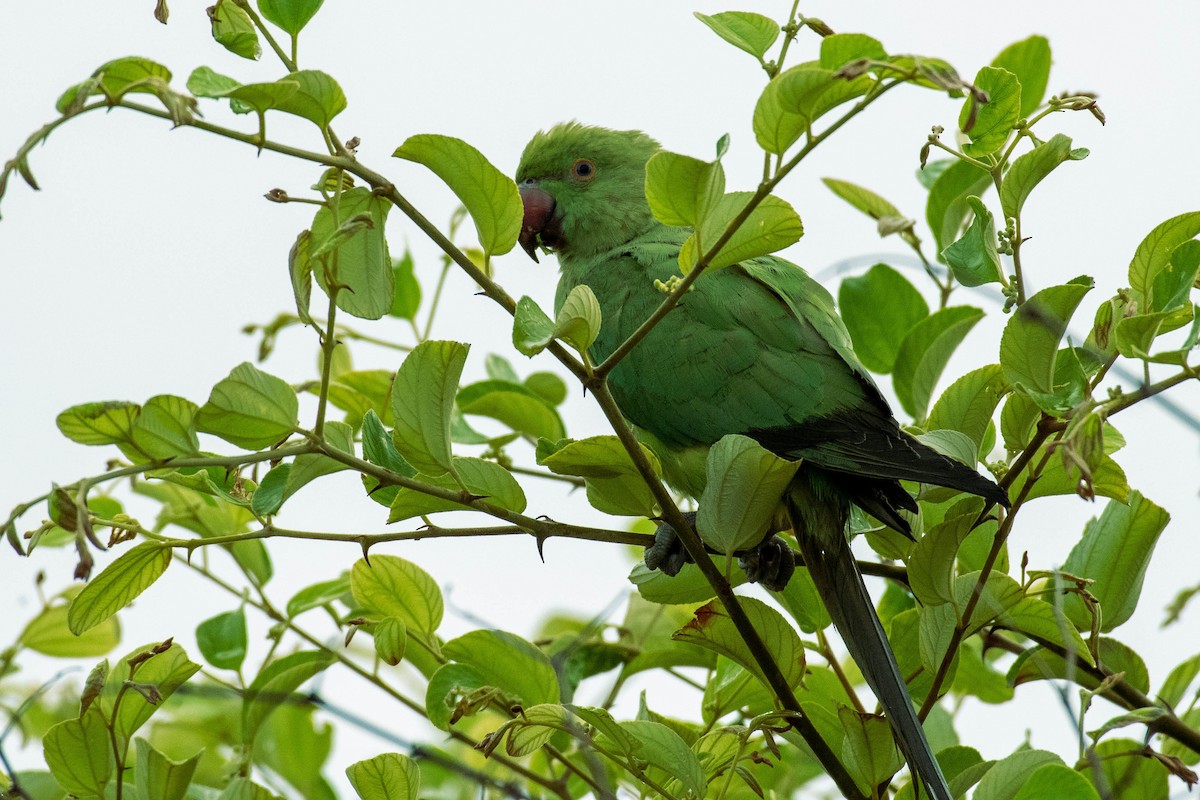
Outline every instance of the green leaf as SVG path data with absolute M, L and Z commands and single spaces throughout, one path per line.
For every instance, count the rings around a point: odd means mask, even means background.
M 892 217 L 902 217 L 901 212 L 889 201 L 877 194 L 865 188 L 846 181 L 830 178 L 821 178 L 822 182 L 839 197 L 861 212 L 876 220 Z
M 968 306 L 956 306 L 941 309 L 916 323 L 903 338 L 896 356 L 893 379 L 893 385 L 902 407 L 916 419 L 922 419 L 925 415 L 936 384 L 951 356 L 970 330 L 984 315 L 980 309 Z
M 1073 655 L 1077 659 L 1094 666 L 1094 659 L 1085 642 L 1076 630 L 1066 624 L 1061 613 L 1050 603 L 1038 598 L 1026 597 L 1015 604 L 996 619 L 996 625 L 1057 645 Z
M 1049 764 L 1062 766 L 1062 759 L 1052 752 L 1033 749 L 1024 749 L 1016 752 L 996 762 L 984 775 L 977 787 L 973 796 L 974 800 L 1014 800 L 1020 788 L 1037 769 Z
M 953 586 L 955 561 L 959 546 L 970 532 L 977 515 L 972 512 L 948 518 L 927 531 L 913 549 L 908 561 L 909 582 L 914 595 L 923 605 L 932 606 L 951 602 L 954 598 Z
M 513 430 L 535 437 L 543 437 L 555 442 L 564 436 L 563 423 L 557 411 L 536 394 L 521 384 L 491 380 L 474 383 L 464 387 L 458 394 L 457 401 L 458 407 L 463 413 L 485 416 L 499 421 Z
M 1196 237 L 1200 232 L 1200 211 L 1185 213 L 1167 220 L 1155 227 L 1140 243 L 1131 262 L 1128 274 L 1131 287 L 1143 298 L 1149 297 L 1156 278 L 1161 271 L 1168 268 L 1173 251 L 1183 243 Z
M 601 324 L 601 311 L 599 303 L 591 288 L 581 283 L 573 288 L 563 302 L 557 315 L 553 335 L 583 353 L 587 351 L 595 340 L 599 332 Z
M 286 461 L 271 469 L 263 478 L 251 498 L 251 510 L 256 514 L 263 516 L 270 516 L 276 514 L 283 504 L 289 477 L 294 464 Z
M 164 460 L 198 454 L 199 446 L 194 420 L 199 407 L 184 398 L 171 395 L 157 395 L 147 400 L 135 422 L 132 433 L 133 442 L 143 453 L 156 460 Z
M 68 793 L 84 797 L 103 796 L 114 767 L 111 746 L 105 720 L 98 709 L 92 708 L 79 719 L 67 719 L 51 727 L 45 734 L 43 740 L 43 754 L 47 765 L 58 784 Z
M 347 777 L 355 791 L 362 800 L 417 800 L 420 787 L 420 772 L 415 761 L 399 753 L 386 753 L 352 764 L 345 770 Z
M 1158 698 L 1168 707 L 1173 708 L 1177 707 L 1184 697 L 1187 690 L 1200 672 L 1200 653 L 1185 660 L 1173 668 L 1157 694 Z
M 233 444 L 250 450 L 267 448 L 287 437 L 298 426 L 298 400 L 292 387 L 281 379 L 263 372 L 247 361 L 233 369 L 228 376 L 215 385 L 206 404 L 196 413 L 195 422 L 198 430 L 216 435 Z
M 166 88 L 172 76 L 170 71 L 163 65 L 142 57 L 125 57 L 110 61 L 98 68 L 93 75 L 97 82 L 95 87 L 111 101 L 115 102 L 128 93 L 146 93 L 159 95 Z
M 1001 281 L 1002 267 L 999 256 L 993 216 L 978 197 L 973 196 L 966 198 L 974 214 L 974 219 L 962 237 L 945 249 L 941 255 L 942 260 L 949 265 L 957 281 L 965 286 L 972 287 Z
M 439 666 L 430 678 L 426 690 L 426 714 L 431 724 L 442 731 L 449 731 L 452 725 L 461 716 L 470 715 L 471 711 L 463 709 L 458 702 L 459 697 L 473 694 L 489 684 L 488 680 L 477 670 L 465 664 L 450 663 Z
M 296 36 L 312 18 L 322 5 L 323 0 L 256 0 L 260 12 L 265 18 L 292 36 Z
M 548 442 L 539 444 L 538 462 L 556 474 L 577 476 L 585 479 L 588 501 L 596 509 L 609 514 L 652 517 L 657 513 L 657 505 L 652 493 L 618 438 L 612 435 L 591 437 L 580 440 L 569 440 L 552 445 Z M 643 445 L 639 445 L 655 470 L 656 476 L 661 474 L 658 457 Z
M 300 651 L 275 660 L 264 666 L 249 686 L 243 699 L 242 720 L 242 742 L 247 745 L 252 744 L 264 722 L 287 698 L 309 679 L 324 671 L 333 661 L 332 654 L 324 651 Z
M 1110 500 L 1100 518 L 1089 521 L 1079 542 L 1075 545 L 1062 568 L 1066 573 L 1095 580 L 1088 590 L 1100 601 L 1102 616 L 1101 630 L 1107 633 L 1127 621 L 1135 610 L 1141 593 L 1144 576 L 1157 541 L 1170 519 L 1169 513 L 1144 497 L 1138 491 L 1132 491 L 1127 505 Z M 1090 629 L 1091 617 L 1078 596 L 1068 595 L 1064 600 L 1064 610 L 1074 624 L 1084 630 Z
M 531 357 L 542 351 L 553 338 L 555 323 L 530 296 L 522 296 L 518 302 L 514 313 L 513 344 L 516 349 L 523 354 Z M 512 382 L 517 381 L 514 373 Z
M 685 564 L 677 576 L 668 576 L 659 570 L 649 570 L 640 559 L 631 570 L 629 579 L 637 588 L 640 597 L 652 603 L 670 605 L 702 603 L 711 599 L 716 594 L 701 571 L 693 564 Z M 731 586 L 735 587 L 747 582 L 743 571 L 727 568 L 731 560 L 718 556 L 713 560 L 725 574 L 731 574 Z
M 683 797 L 704 798 L 707 786 L 704 772 L 696 756 L 680 735 L 664 724 L 647 720 L 632 720 L 619 723 L 623 732 L 633 739 L 636 757 L 665 772 L 680 783 Z
M 409 463 L 420 472 L 427 474 L 441 474 L 451 470 L 450 421 L 456 390 L 470 345 L 455 342 L 430 340 L 420 343 L 410 352 L 397 372 L 394 380 L 391 405 L 395 424 L 393 439 L 397 448 Z
M 710 260 L 709 268 L 715 270 L 778 251 L 798 241 L 803 234 L 803 226 L 799 217 L 787 202 L 769 194 L 753 210 Z M 735 192 L 724 195 L 715 205 L 698 229 L 685 241 L 679 256 L 681 270 L 686 274 L 696 265 L 701 257 L 711 251 L 731 223 L 742 214 L 754 194 L 748 192 Z
M 936 250 L 939 254 L 957 239 L 962 226 L 971 210 L 967 198 L 971 196 L 980 196 L 987 186 L 991 185 L 991 177 L 989 173 L 965 161 L 955 160 L 945 168 L 932 184 L 926 206 L 926 220 L 935 238 Z
M 188 788 L 203 755 L 203 751 L 198 752 L 190 758 L 180 761 L 172 760 L 156 749 L 146 740 L 139 738 L 136 742 L 136 767 L 134 775 L 137 785 L 142 797 L 158 800 L 184 800 L 187 796 Z
M 337 795 L 322 774 L 323 768 L 332 750 L 334 734 L 333 724 L 323 720 L 314 703 L 284 705 L 272 714 L 255 742 L 254 759 L 256 764 L 264 767 L 287 782 L 295 790 L 294 796 L 314 800 L 337 800 Z
M 346 596 L 350 591 L 349 577 L 344 574 L 340 577 L 332 580 L 319 582 L 306 587 L 298 591 L 287 603 L 286 612 L 289 619 L 314 608 L 326 606 Z
M 462 140 L 435 134 L 419 134 L 409 138 L 394 152 L 392 156 L 420 163 L 432 170 L 446 183 L 467 209 L 476 225 L 480 244 L 486 256 L 508 253 L 517 242 L 523 215 L 523 206 L 515 183 L 491 164 L 479 151 Z
M 928 416 L 927 425 L 931 430 L 943 429 L 961 431 L 977 444 L 977 457 L 984 454 L 979 451 L 986 437 L 999 401 L 1009 391 L 1000 365 L 991 364 L 972 371 L 958 379 L 946 389 L 935 403 Z
M 261 47 L 253 23 L 246 11 L 241 8 L 232 0 L 218 0 L 209 12 L 213 38 L 230 52 L 247 59 L 256 60 L 261 56 Z
M 706 25 L 725 41 L 754 56 L 760 61 L 776 40 L 780 32 L 780 25 L 773 20 L 760 14 L 749 12 L 729 11 L 710 15 L 694 12 L 694 16 Z
M 190 660 L 182 646 L 176 643 L 142 661 L 134 672 L 128 662 L 136 656 L 141 658 L 161 647 L 158 642 L 138 647 L 116 663 L 106 678 L 98 704 L 112 721 L 118 746 L 126 746 L 134 734 L 162 705 L 174 692 L 200 669 L 200 665 Z M 137 684 L 150 688 L 157 696 L 153 704 L 142 692 L 122 690 L 132 678 Z M 121 701 L 118 707 L 115 699 L 120 695 Z
M 46 607 L 26 625 L 18 640 L 21 646 L 47 656 L 65 658 L 97 657 L 109 653 L 120 642 L 120 627 L 116 616 L 107 619 L 79 635 L 72 633 L 68 626 L 68 605 L 54 605 Z
M 1012 800 L 1100 800 L 1100 796 L 1086 778 L 1066 765 L 1050 763 L 1037 768 L 1021 786 Z
M 1193 322 L 1194 316 L 1193 307 L 1189 305 L 1169 311 L 1147 313 L 1121 319 L 1117 322 L 1115 339 L 1116 349 L 1123 356 L 1170 363 L 1178 363 L 1181 359 L 1177 358 L 1178 351 L 1159 354 L 1153 354 L 1153 343 L 1158 336 Z M 1183 351 L 1184 361 L 1189 347 L 1185 347 Z M 1165 269 L 1159 276 L 1167 274 Z
M 992 66 L 1006 70 L 1015 75 L 1020 84 L 1021 90 L 1020 117 L 1027 117 L 1040 106 L 1046 92 L 1051 64 L 1051 49 L 1048 41 L 1044 36 L 1035 35 L 1007 46 L 992 62 Z
M 1089 278 L 1087 283 L 1070 283 L 1049 287 L 1038 292 L 1019 307 L 1005 326 L 1000 345 L 1000 359 L 1006 380 L 1015 386 L 1021 386 L 1031 393 L 1046 395 L 1053 393 L 1056 361 L 1059 344 L 1071 317 L 1083 297 L 1093 286 Z
M 1200 241 L 1189 240 L 1182 243 L 1171 252 L 1169 264 L 1156 275 L 1151 286 L 1150 309 L 1157 312 L 1173 311 L 1187 304 L 1189 295 L 1198 278 L 1197 273 L 1200 268 Z
M 171 563 L 172 549 L 155 542 L 143 542 L 121 555 L 86 585 L 70 604 L 67 617 L 68 626 L 72 633 L 80 635 L 102 623 L 130 603 L 160 577 Z
M 141 410 L 137 404 L 121 401 L 87 403 L 70 407 L 59 414 L 56 419 L 57 426 L 62 434 L 72 441 L 86 445 L 129 444 L 133 443 L 133 429 Z
M 693 619 L 671 638 L 679 641 L 688 642 L 708 649 L 733 660 L 752 674 L 766 686 L 770 685 L 731 619 L 718 601 L 714 600 L 696 610 Z M 778 611 L 760 600 L 740 596 L 739 601 L 746 615 L 774 658 L 789 686 L 795 687 L 802 681 L 805 668 L 804 647 L 795 631 Z
M 880 42 L 872 37 L 859 33 L 835 33 L 821 39 L 819 64 L 823 68 L 837 71 L 849 63 L 863 59 L 882 60 L 887 58 L 887 54 Z
M 315 70 L 299 70 L 291 73 L 277 83 L 295 83 L 299 85 L 294 93 L 287 93 L 287 97 L 279 97 L 274 107 L 281 112 L 292 114 L 310 120 L 323 129 L 328 127 L 334 117 L 346 108 L 347 103 L 345 95 L 336 81 L 328 74 Z
M 298 456 L 292 464 L 292 469 L 288 471 L 282 499 L 286 500 L 311 481 L 323 476 L 350 468 L 338 460 L 322 454 L 313 453 Z M 324 433 L 326 444 L 333 450 L 353 457 L 355 453 L 354 436 L 353 429 L 344 422 L 330 421 L 325 424 Z
M 435 580 L 419 566 L 396 556 L 376 555 L 371 560 L 361 559 L 354 564 L 351 574 L 350 585 L 355 601 L 373 614 L 397 618 L 407 627 L 430 637 L 435 634 L 443 618 L 443 601 L 441 592 Z
M 987 103 L 979 104 L 974 95 L 969 93 L 959 117 L 959 128 L 970 137 L 971 141 L 962 148 L 967 155 L 977 158 L 988 156 L 1000 149 L 1008 139 L 1020 116 L 1022 87 L 1015 75 L 1004 69 L 990 66 L 981 68 L 974 80 L 976 88 L 987 93 Z
M 781 155 L 805 133 L 824 109 L 818 103 L 822 96 L 841 81 L 833 71 L 809 64 L 801 64 L 784 71 L 770 81 L 760 96 L 753 113 L 753 128 L 758 144 L 770 154 Z
M 384 663 L 394 666 L 400 663 L 404 656 L 407 644 L 407 629 L 402 621 L 394 617 L 384 617 L 374 623 L 370 628 L 376 654 Z
M 797 567 L 795 572 L 782 592 L 772 592 L 772 596 L 788 611 L 803 631 L 810 634 L 828 627 L 832 622 L 809 571 L 806 567 Z
M 485 499 L 489 503 L 521 513 L 525 510 L 527 502 L 523 490 L 509 471 L 495 462 L 476 458 L 454 457 L 452 461 L 453 473 L 434 476 L 416 475 L 414 479 L 459 494 L 466 492 L 462 503 L 436 497 L 417 490 L 404 487 L 398 488 L 390 505 L 389 523 L 442 511 L 465 510 L 471 508 L 464 503 L 473 497 Z
M 531 373 L 525 380 L 523 385 L 546 402 L 553 406 L 557 406 L 564 402 L 567 396 L 567 384 L 555 373 L 542 371 Z
M 1103 782 L 1103 791 L 1111 792 L 1114 787 L 1119 787 L 1122 795 L 1136 800 L 1142 798 L 1150 799 L 1167 798 L 1170 793 L 1170 774 L 1162 762 L 1154 758 L 1148 758 L 1143 755 L 1144 741 L 1129 739 L 1108 739 L 1096 744 L 1095 751 Z M 1081 770 L 1094 781 L 1091 764 L 1081 765 Z
M 238 776 L 228 783 L 216 800 L 282 800 L 277 795 L 265 788 L 255 783 L 249 778 Z
M 902 761 L 891 732 L 891 726 L 887 720 L 877 715 L 862 713 L 844 706 L 838 709 L 838 717 L 845 734 L 841 748 L 842 760 L 860 788 L 868 793 L 892 776 L 900 768 Z
M 651 157 L 646 166 L 645 194 L 650 208 L 656 219 L 666 225 L 696 228 L 701 225 L 709 213 L 725 194 L 725 177 L 723 168 L 718 161 L 708 162 L 668 151 L 660 151 Z
M 447 657 L 474 670 L 492 685 L 513 696 L 526 707 L 543 703 L 556 703 L 559 699 L 559 684 L 550 660 L 540 649 L 514 634 L 497 630 L 476 630 L 445 643 L 442 650 Z
M 203 621 L 197 626 L 196 633 L 197 644 L 203 657 L 213 666 L 222 669 L 239 670 L 244 660 L 248 645 L 245 614 L 243 609 L 239 607 L 236 611 L 222 613 Z
M 318 285 L 329 295 L 332 283 L 339 288 L 336 299 L 338 307 L 357 317 L 365 319 L 380 319 L 391 311 L 394 300 L 394 278 L 384 230 L 387 215 L 391 204 L 365 187 L 356 187 L 340 192 L 336 203 L 322 206 L 316 213 L 312 226 L 310 250 L 312 260 L 321 264 L 314 271 Z
M 1006 218 L 1019 216 L 1025 201 L 1036 186 L 1051 172 L 1061 164 L 1072 159 L 1071 139 L 1060 133 L 1014 160 L 1010 168 L 1004 175 L 1000 190 L 1001 207 Z
M 799 467 L 799 462 L 782 459 L 762 447 L 751 438 L 739 435 L 726 435 L 709 449 L 706 465 L 707 484 L 699 502 L 697 529 L 705 543 L 728 555 L 758 545 L 769 531 L 782 494 Z
M 414 274 L 414 264 L 410 250 L 406 249 L 402 258 L 393 260 L 392 264 L 393 284 L 393 296 L 392 305 L 388 313 L 392 316 L 410 320 L 414 320 L 421 301 L 421 290 L 420 285 Z
M 885 374 L 892 372 L 903 338 L 917 323 L 929 316 L 928 305 L 917 289 L 902 275 L 890 266 L 881 263 L 873 266 L 864 275 L 844 279 L 839 287 L 838 300 L 842 318 L 850 334 L 856 354 L 865 366 L 873 372 Z

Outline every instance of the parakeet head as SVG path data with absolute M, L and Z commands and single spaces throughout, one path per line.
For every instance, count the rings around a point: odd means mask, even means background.
M 660 147 L 658 142 L 640 131 L 620 131 L 568 122 L 537 133 L 524 150 L 516 177 L 525 210 L 519 243 L 536 262 L 536 249 L 541 245 L 573 258 L 587 257 L 617 247 L 647 230 L 654 222 L 644 195 L 645 164 Z

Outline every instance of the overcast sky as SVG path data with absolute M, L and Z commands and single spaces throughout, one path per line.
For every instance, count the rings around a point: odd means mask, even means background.
M 311 222 L 312 207 L 270 205 L 260 195 L 276 186 L 301 195 L 319 174 L 310 166 L 118 109 L 74 120 L 30 156 L 42 193 L 11 183 L 0 223 L 0 369 L 1 509 L 101 469 L 110 452 L 67 443 L 53 425 L 57 412 L 78 402 L 176 393 L 203 403 L 211 386 L 258 346 L 241 328 L 292 308 L 285 256 L 298 231 Z M 335 75 L 350 101 L 334 126 L 341 136 L 361 137 L 360 160 L 391 178 L 432 220 L 445 221 L 454 207 L 453 197 L 419 166 L 390 159 L 391 151 L 413 133 L 434 132 L 463 137 L 510 175 L 532 132 L 566 119 L 648 131 L 671 149 L 708 159 L 719 136 L 730 133 L 729 188 L 752 188 L 761 163 L 749 119 L 764 78 L 753 59 L 723 43 L 690 14 L 728 9 L 714 2 L 492 3 L 447 1 L 419 3 L 329 2 L 301 38 L 300 65 Z M 1063 131 L 1093 154 L 1046 179 L 1025 208 L 1025 269 L 1034 290 L 1086 272 L 1097 280 L 1073 327 L 1085 331 L 1097 304 L 1125 285 L 1128 262 L 1141 238 L 1161 220 L 1200 207 L 1194 47 L 1200 7 L 1191 2 L 942 4 L 813 2 L 800 9 L 842 32 L 869 32 L 890 51 L 945 57 L 968 79 L 1006 45 L 1036 32 L 1049 36 L 1055 57 L 1049 91 L 1096 91 L 1109 121 L 1103 129 L 1087 114 L 1060 114 L 1038 126 L 1042 135 Z M 6 46 L 0 50 L 0 158 L 8 159 L 29 133 L 53 118 L 57 95 L 111 58 L 137 53 L 169 65 L 180 89 L 193 68 L 205 64 L 248 83 L 282 75 L 269 52 L 256 64 L 237 58 L 211 42 L 202 3 L 175 2 L 166 28 L 151 18 L 153 4 L 49 2 L 0 4 Z M 914 178 L 918 152 L 931 124 L 953 128 L 960 104 L 931 91 L 896 90 L 818 151 L 779 190 L 805 221 L 806 235 L 787 255 L 837 288 L 829 268 L 848 259 L 862 267 L 901 251 L 897 241 L 877 239 L 870 223 L 828 193 L 817 179 L 829 175 L 873 187 L 909 215 L 923 220 L 923 192 Z M 542 564 L 530 539 L 460 543 L 435 540 L 387 549 L 424 565 L 450 592 L 451 604 L 527 636 L 551 609 L 595 614 L 626 589 L 630 556 L 619 547 L 551 541 Z M 1195 583 L 1200 436 L 1148 404 L 1114 420 L 1132 443 L 1118 458 L 1133 485 L 1174 515 L 1147 576 L 1149 590 L 1134 619 L 1118 633 L 1147 658 L 1154 686 L 1197 646 L 1200 608 L 1194 607 L 1176 628 L 1160 631 L 1164 603 L 1177 588 Z M 479 377 L 486 352 L 504 352 L 522 372 L 553 367 L 549 355 L 530 363 L 510 350 L 508 316 L 453 273 L 435 335 L 474 341 L 467 378 Z M 195 622 L 235 606 L 196 583 L 195 606 L 178 607 L 185 596 L 167 583 L 193 583 L 181 567 L 122 616 L 127 631 L 120 650 L 173 635 L 190 646 Z M 1048 697 L 1043 687 L 1025 687 L 1013 709 L 985 709 L 986 730 L 961 732 L 988 757 L 1002 757 L 1036 721 L 1033 742 L 1072 757 L 1066 716 L 1038 717 Z M 342 474 L 289 504 L 280 522 L 317 530 L 382 530 L 383 511 L 362 497 L 355 477 Z M 1061 564 L 1085 520 L 1103 507 L 1064 497 L 1040 503 L 1021 519 L 1010 545 L 1015 559 L 1028 548 L 1034 568 Z M 32 577 L 42 568 L 54 590 L 70 581 L 70 554 L 46 552 L 27 562 L 6 551 L 0 571 L 0 648 L 38 607 Z M 352 548 L 289 543 L 275 547 L 277 599 L 356 560 Z M 497 277 L 512 295 L 531 294 L 548 308 L 553 298 L 553 260 L 535 266 L 519 249 L 496 261 Z M 940 384 L 995 355 L 1001 318 L 993 293 L 955 297 L 989 310 Z M 294 382 L 314 376 L 315 336 L 292 328 L 264 368 Z M 395 254 L 409 241 L 428 292 L 438 265 L 437 253 L 396 211 L 388 225 Z M 532 502 L 529 513 L 600 522 L 552 486 Z M 267 131 L 275 139 L 320 150 L 316 129 L 304 121 L 273 114 Z M 344 765 L 388 746 L 348 731 L 328 772 L 338 780 Z M 603 432 L 600 417 L 576 391 L 566 412 L 572 436 Z M 361 368 L 394 368 L 399 360 L 390 352 L 357 348 Z M 251 130 L 250 120 L 203 100 L 206 119 Z M 405 325 L 388 320 L 369 327 L 379 337 L 405 339 Z M 805 35 L 794 48 L 791 64 L 815 57 L 816 38 Z M 1200 414 L 1200 390 L 1191 384 L 1171 396 Z M 790 4 L 780 1 L 739 6 L 782 18 Z M 445 631 L 459 633 L 475 625 L 451 612 Z M 23 529 L 37 526 L 40 510 L 24 518 Z

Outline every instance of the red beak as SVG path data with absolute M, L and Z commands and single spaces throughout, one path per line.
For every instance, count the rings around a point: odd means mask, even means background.
M 556 203 L 554 197 L 540 188 L 534 180 L 521 183 L 519 191 L 524 208 L 523 220 L 519 238 L 520 245 L 534 261 L 538 262 L 537 249 L 540 244 L 553 244 L 556 225 L 554 218 Z

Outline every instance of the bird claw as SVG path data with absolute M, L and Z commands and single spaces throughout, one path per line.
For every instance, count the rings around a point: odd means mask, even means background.
M 757 548 L 739 558 L 739 564 L 750 582 L 759 583 L 769 590 L 779 592 L 786 587 L 795 570 L 795 559 L 792 551 L 783 538 L 776 535 L 766 539 Z
M 771 536 L 739 559 L 739 564 L 750 582 L 759 583 L 771 591 L 783 591 L 795 570 L 795 560 L 792 550 L 780 536 Z M 645 548 L 644 562 L 649 570 L 660 570 L 665 574 L 673 577 L 679 574 L 685 564 L 694 562 L 691 555 L 687 552 L 673 527 L 665 522 L 660 522 L 655 530 L 653 543 Z M 696 512 L 685 512 L 684 516 L 692 526 L 696 525 Z
M 687 552 L 673 527 L 665 522 L 659 522 L 654 534 L 654 543 L 645 548 L 644 561 L 648 569 L 653 570 L 659 569 L 669 576 L 676 576 L 685 564 L 694 561 Z M 696 517 L 696 512 L 683 512 L 683 516 L 694 528 Z

